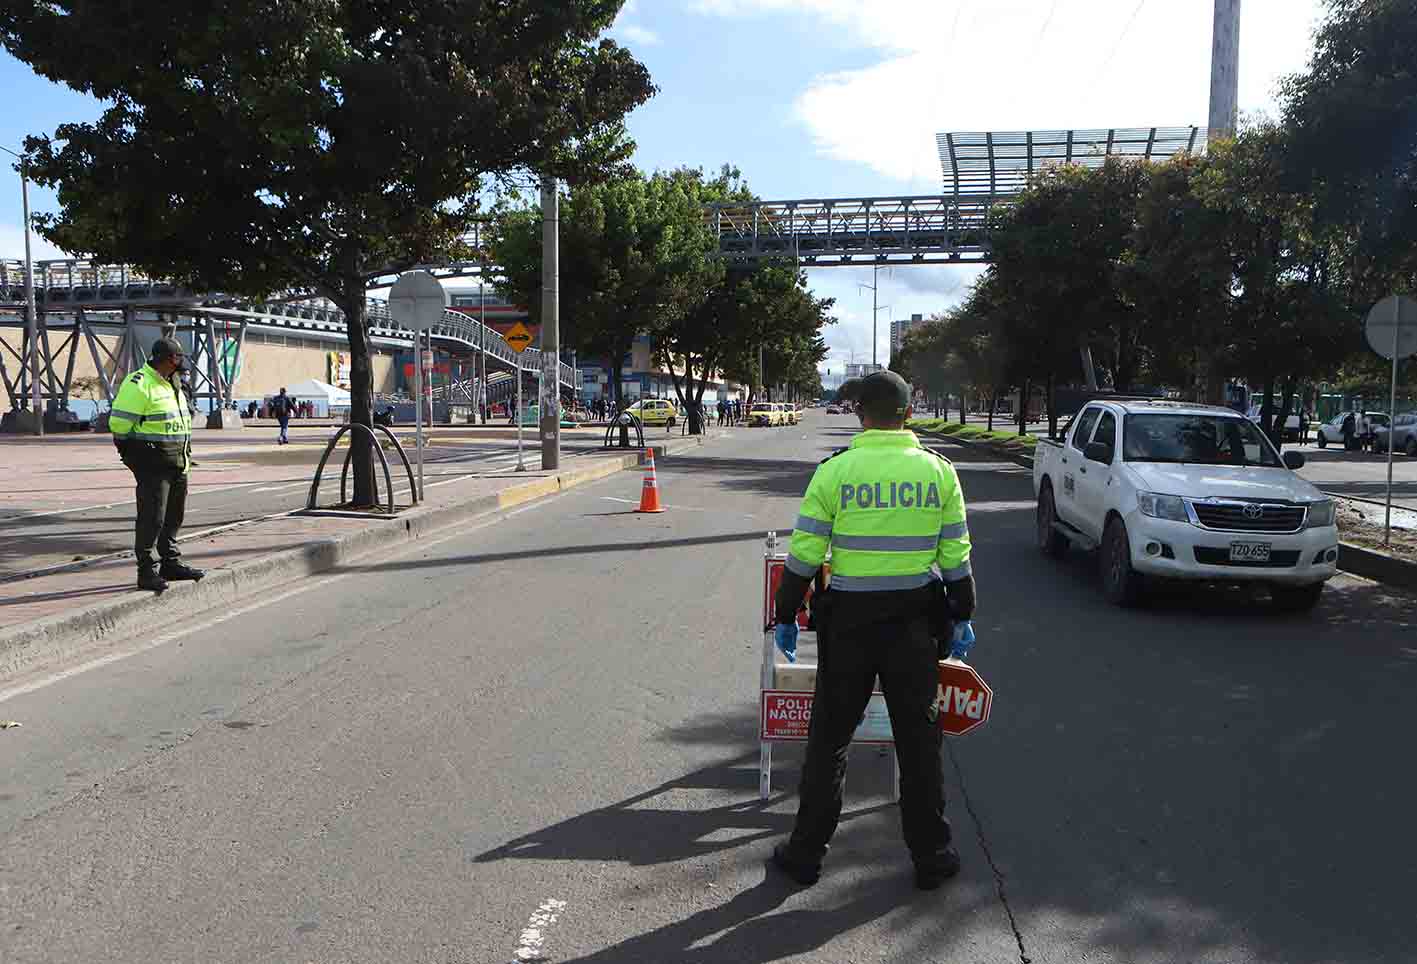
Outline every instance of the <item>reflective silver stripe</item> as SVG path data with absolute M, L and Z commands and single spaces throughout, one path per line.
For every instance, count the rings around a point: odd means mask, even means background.
M 190 439 L 190 433 L 184 433 L 176 434 L 134 431 L 127 434 L 131 437 L 157 441 L 186 441 Z
M 136 423 L 141 421 L 143 417 L 142 415 L 124 410 L 113 409 L 109 412 L 111 418 L 115 417 L 125 419 Z
M 853 592 L 890 591 L 915 589 L 924 587 L 936 580 L 934 575 L 928 571 L 920 574 L 888 576 L 843 576 L 833 572 L 830 579 L 830 587 L 834 590 Z
M 963 538 L 968 535 L 968 525 L 964 522 L 942 526 L 939 536 L 940 541 Z
M 803 515 L 799 515 L 796 522 L 795 529 L 809 534 L 821 536 L 830 536 L 833 528 L 832 523 Z
M 813 577 L 820 566 L 811 565 L 801 560 L 794 555 L 789 554 L 786 560 L 786 569 L 795 574 L 804 578 L 809 578 Z
M 951 582 L 959 580 L 972 575 L 972 569 L 969 561 L 967 560 L 960 565 L 951 569 L 945 570 L 941 570 L 941 576 L 947 582 Z
M 852 536 L 839 534 L 833 537 L 833 547 L 838 549 L 889 552 L 913 552 L 918 551 L 935 552 L 939 539 L 935 536 Z
M 141 417 L 141 420 L 145 422 L 165 422 L 179 419 L 182 416 L 180 412 L 167 411 L 169 412 L 162 412 L 150 413 Z

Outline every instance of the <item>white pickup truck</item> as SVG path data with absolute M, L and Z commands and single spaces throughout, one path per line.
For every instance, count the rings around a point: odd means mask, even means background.
M 1310 610 L 1318 601 L 1325 581 L 1335 575 L 1339 541 L 1333 501 L 1293 472 L 1303 464 L 1303 455 L 1291 451 L 1282 457 L 1252 422 L 1230 409 L 1161 401 L 1103 400 L 1088 403 L 1069 424 L 1061 442 L 1041 439 L 1036 449 L 1033 474 L 1037 506 L 1037 541 L 1044 554 L 1061 558 L 1070 545 L 1098 550 L 1104 594 L 1122 606 L 1137 602 L 1145 577 L 1268 584 L 1275 606 L 1289 611 Z

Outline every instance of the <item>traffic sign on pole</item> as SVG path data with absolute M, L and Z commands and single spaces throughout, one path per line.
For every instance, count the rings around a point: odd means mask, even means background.
M 414 399 L 416 430 L 416 453 L 418 465 L 418 487 L 417 500 L 421 502 L 424 498 L 423 421 L 424 398 L 423 393 L 424 344 L 423 333 L 440 323 L 449 303 L 447 292 L 437 278 L 427 271 L 412 271 L 402 274 L 390 291 L 389 310 L 394 320 L 414 330 Z
M 1417 354 L 1417 302 L 1406 296 L 1394 294 L 1379 301 L 1369 312 L 1365 324 L 1365 337 L 1375 352 L 1392 361 L 1390 405 L 1388 413 L 1388 450 L 1384 546 L 1390 545 L 1392 495 L 1393 451 L 1396 436 L 1395 425 L 1395 401 L 1399 360 Z
M 940 729 L 947 734 L 961 735 L 982 726 L 987 722 L 992 705 L 993 691 L 972 667 L 957 660 L 949 659 L 938 662 L 938 685 L 935 705 Z
M 503 334 L 503 338 L 512 349 L 519 354 L 525 350 L 531 343 L 533 339 L 530 330 L 520 322 L 517 322 Z

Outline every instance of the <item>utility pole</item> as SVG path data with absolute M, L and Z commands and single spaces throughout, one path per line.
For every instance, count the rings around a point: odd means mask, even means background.
M 559 354 L 559 203 L 556 178 L 550 175 L 543 175 L 541 184 L 543 227 L 542 371 L 540 402 L 540 428 L 543 470 L 558 470 L 560 453 Z
M 42 403 L 40 380 L 39 345 L 35 299 L 30 233 L 30 214 L 28 202 L 27 181 L 22 158 L 20 173 L 22 188 L 22 204 L 24 224 L 26 323 L 30 345 L 31 375 L 30 379 L 34 420 L 34 434 L 41 437 L 44 433 L 44 414 Z
M 1240 14 L 1241 0 L 1215 0 L 1214 11 L 1208 127 L 1208 137 L 1234 137 L 1238 124 L 1238 85 Z
M 7 148 L 0 147 L 5 152 L 20 161 L 18 171 L 21 181 L 25 263 L 26 332 L 31 351 L 29 379 L 33 412 L 35 419 L 33 434 L 43 436 L 42 391 L 40 381 L 39 340 L 34 288 L 34 275 L 31 248 L 31 229 L 27 187 L 28 181 L 24 166 L 26 157 Z M 20 369 L 23 373 L 23 361 Z
M 877 343 L 878 337 L 878 311 L 884 309 L 889 311 L 891 305 L 878 306 L 878 279 L 879 263 L 873 263 L 873 280 L 871 284 L 858 283 L 858 291 L 862 288 L 869 288 L 873 293 L 872 334 L 872 362 L 873 368 L 879 368 Z
M 487 348 L 486 344 L 487 330 L 485 312 L 485 277 L 487 265 L 480 239 L 480 225 L 479 223 L 475 242 L 478 248 L 479 270 L 479 323 L 480 371 L 477 375 L 477 397 L 474 402 L 477 407 L 477 418 L 475 422 L 485 425 L 487 421 L 486 413 L 487 409 Z

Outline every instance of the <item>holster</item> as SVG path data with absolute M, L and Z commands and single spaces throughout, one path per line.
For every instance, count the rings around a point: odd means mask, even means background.
M 818 670 L 827 659 L 833 623 L 833 613 L 836 603 L 835 594 L 829 589 L 824 589 L 819 586 L 814 589 L 810 600 L 809 627 L 815 630 L 817 637 Z

